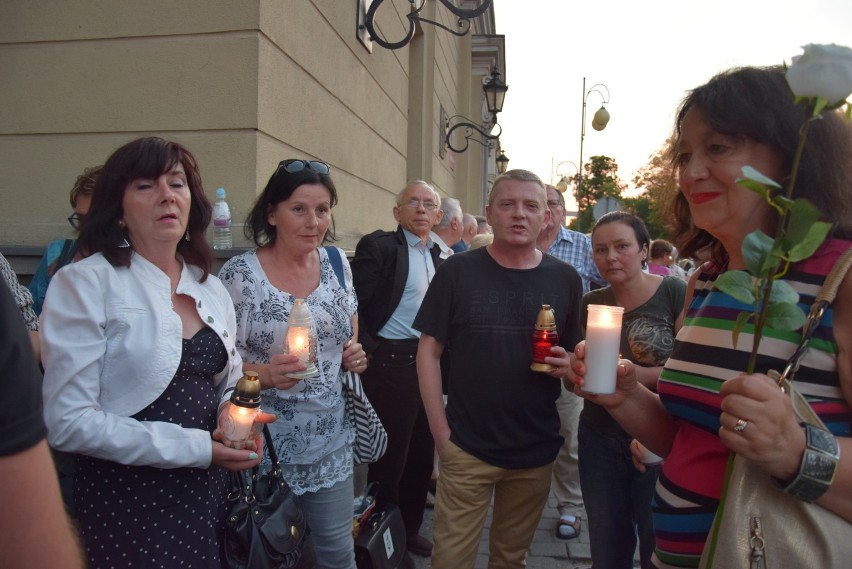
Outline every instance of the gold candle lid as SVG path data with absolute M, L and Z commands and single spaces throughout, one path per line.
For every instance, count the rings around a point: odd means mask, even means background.
M 251 371 L 245 371 L 243 376 L 237 383 L 230 399 L 231 403 L 240 406 L 250 408 L 256 408 L 260 406 L 261 402 L 261 397 L 260 395 L 261 387 L 257 372 Z
M 555 315 L 553 310 L 549 304 L 544 304 L 538 313 L 535 325 L 535 329 L 540 330 L 555 330 L 556 328 Z

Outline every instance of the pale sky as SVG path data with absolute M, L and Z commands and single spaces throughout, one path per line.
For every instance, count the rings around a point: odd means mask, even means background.
M 603 132 L 591 128 L 592 117 L 604 100 L 595 92 L 588 94 L 583 161 L 594 155 L 608 155 L 617 161 L 619 177 L 629 184 L 636 170 L 646 164 L 648 157 L 659 150 L 671 132 L 674 113 L 685 92 L 705 82 L 718 71 L 736 66 L 781 64 L 802 53 L 801 46 L 811 43 L 834 43 L 852 47 L 852 0 L 717 0 L 713 2 L 693 2 L 689 0 L 613 0 L 606 2 L 559 0 L 495 0 L 496 33 L 506 35 L 506 81 L 509 86 L 502 113 L 497 118 L 503 129 L 501 144 L 510 161 L 509 167 L 532 170 L 548 183 L 552 178 L 552 166 L 566 160 L 579 164 L 584 75 L 587 90 L 599 82 L 609 89 L 611 120 Z M 559 167 L 559 174 L 574 176 L 574 167 L 567 163 Z

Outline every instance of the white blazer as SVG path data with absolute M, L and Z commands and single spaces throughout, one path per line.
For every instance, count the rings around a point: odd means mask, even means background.
M 113 267 L 102 255 L 97 254 L 62 268 L 53 278 L 48 289 L 41 318 L 42 361 L 45 371 L 43 387 L 45 420 L 50 444 L 58 450 L 79 453 L 128 465 L 147 465 L 163 468 L 192 467 L 207 468 L 212 460 L 212 433 L 164 422 L 138 421 L 130 417 L 155 401 L 166 389 L 178 368 L 182 350 L 182 321 L 171 307 L 171 285 L 167 275 L 140 255 L 134 253 L 130 267 Z M 225 400 L 242 373 L 242 360 L 234 345 L 236 326 L 234 308 L 230 296 L 217 277 L 210 275 L 204 283 L 199 283 L 200 269 L 185 264 L 176 291 L 194 298 L 200 318 L 219 336 L 228 351 L 229 362 L 215 377 L 221 400 Z

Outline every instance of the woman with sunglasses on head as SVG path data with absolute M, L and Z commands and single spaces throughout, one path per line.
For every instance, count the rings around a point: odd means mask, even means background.
M 205 196 L 195 157 L 181 145 L 154 137 L 135 140 L 116 150 L 103 166 L 78 243 L 82 259 L 63 268 L 52 278 L 42 314 L 45 419 L 50 445 L 61 451 L 77 453 L 74 498 L 77 518 L 91 567 L 183 567 L 219 569 L 228 485 L 227 470 L 242 470 L 259 464 L 260 437 L 243 450 L 228 447 L 216 432 L 217 416 L 227 411 L 229 394 L 242 374 L 242 361 L 233 344 L 236 331 L 233 303 L 218 279 L 210 275 L 211 251 L 203 235 L 213 210 Z M 260 421 L 274 420 L 274 416 L 260 415 Z
M 34 301 L 34 309 L 37 315 L 41 314 L 42 306 L 50 280 L 57 271 L 74 260 L 77 255 L 77 239 L 58 239 L 49 244 L 28 286 Z M 74 212 L 68 218 L 69 223 L 77 234 L 81 222 L 89 210 L 96 181 L 101 165 L 85 169 L 77 178 L 68 198 Z
M 326 164 L 320 161 L 282 160 L 253 207 L 245 223 L 245 233 L 258 247 L 229 260 L 218 273 L 233 298 L 237 316 L 236 344 L 248 370 L 257 371 L 262 385 L 262 408 L 281 417 L 270 429 L 286 480 L 300 498 L 311 528 L 318 569 L 355 569 L 352 533 L 353 463 L 351 444 L 354 436 L 345 418 L 341 379 L 346 369 L 363 372 L 367 365 L 365 354 L 357 340 L 357 305 L 350 268 L 342 251 L 321 244 L 334 239 L 332 209 L 337 204 L 337 192 Z M 317 329 L 317 373 L 301 379 L 292 376 L 306 370 L 297 355 L 284 353 L 287 325 L 296 299 L 304 299 Z M 336 255 L 343 271 L 341 283 L 329 255 Z

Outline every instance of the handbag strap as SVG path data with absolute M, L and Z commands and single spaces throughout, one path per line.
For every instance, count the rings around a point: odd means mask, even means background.
M 329 262 L 335 274 L 339 284 L 346 291 L 346 286 L 343 269 L 343 265 L 340 252 L 336 247 L 330 246 L 322 247 L 326 250 Z
M 835 300 L 839 286 L 852 265 L 852 248 L 845 251 L 836 262 L 827 276 L 810 309 L 805 323 L 803 327 L 802 337 L 796 350 L 788 360 L 781 374 L 773 371 L 769 374 L 784 390 L 790 393 L 794 410 L 800 419 L 810 424 L 826 429 L 825 425 L 812 409 L 803 395 L 793 388 L 792 382 L 801 362 L 809 347 L 808 341 L 819 323 L 827 307 Z

